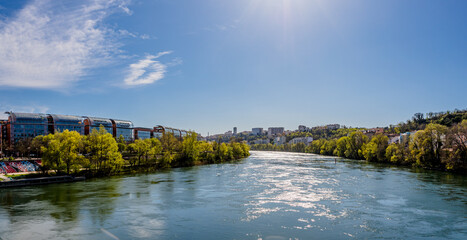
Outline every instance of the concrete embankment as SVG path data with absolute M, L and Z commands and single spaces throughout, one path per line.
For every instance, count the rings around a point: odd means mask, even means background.
M 49 177 L 33 178 L 16 180 L 6 181 L 1 181 L 0 184 L 0 188 L 16 187 L 20 187 L 37 185 L 41 185 L 55 183 L 62 183 L 80 181 L 85 180 L 85 177 L 76 177 L 70 176 L 66 175 L 68 176 L 59 176 Z

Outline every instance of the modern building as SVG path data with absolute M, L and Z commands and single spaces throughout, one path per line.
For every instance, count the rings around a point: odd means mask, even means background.
M 49 120 L 47 115 L 43 114 L 21 113 L 5 112 L 10 115 L 5 125 L 6 133 L 7 134 L 3 135 L 3 139 L 7 144 L 11 145 L 18 142 L 19 140 L 29 138 L 33 138 L 40 135 L 47 135 L 49 132 Z
M 263 131 L 263 128 L 252 128 L 252 134 L 255 135 L 262 135 Z
M 133 123 L 130 121 L 109 119 L 105 118 L 87 117 L 65 115 L 53 114 L 29 113 L 6 112 L 9 116 L 7 121 L 2 124 L 2 141 L 5 141 L 9 145 L 14 144 L 23 139 L 32 138 L 41 135 L 53 134 L 56 132 L 62 132 L 66 130 L 75 131 L 83 135 L 87 135 L 91 133 L 93 129 L 98 129 L 101 125 L 105 128 L 107 132 L 111 133 L 114 137 L 123 136 L 127 142 L 134 139 L 133 132 Z
M 299 133 L 300 132 L 304 132 L 307 131 L 307 127 L 304 125 L 299 125 L 298 128 Z
M 84 123 L 84 119 L 83 117 L 75 116 L 64 115 L 50 114 L 48 118 L 49 122 L 49 131 L 50 133 L 54 133 L 56 131 L 63 132 L 64 130 L 75 131 L 76 131 L 82 135 L 84 135 L 85 124 Z
M 136 139 L 140 139 L 142 140 L 151 138 L 155 137 L 154 136 L 153 132 L 154 133 L 153 129 L 149 128 L 144 128 L 138 127 L 133 129 L 134 133 L 135 141 Z
M 289 144 L 305 143 L 303 144 L 308 145 L 313 141 L 313 138 L 311 137 L 296 137 L 298 138 L 294 138 L 288 142 L 290 143 Z
M 237 127 L 233 127 L 233 135 L 236 135 L 237 133 Z
M 268 137 L 270 137 L 270 138 L 279 134 L 282 134 L 284 131 L 284 127 L 271 127 L 269 128 L 268 129 Z

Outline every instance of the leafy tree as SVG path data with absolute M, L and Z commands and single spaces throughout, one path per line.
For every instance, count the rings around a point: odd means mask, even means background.
M 328 141 L 325 141 L 323 145 L 321 146 L 320 150 L 320 154 L 323 155 L 333 155 L 334 152 L 337 147 L 337 141 L 334 139 L 332 139 Z
M 134 150 L 138 158 L 138 165 L 141 165 L 141 162 L 146 163 L 150 149 L 150 142 L 146 140 L 138 139 L 133 143 L 131 144 L 132 146 L 133 151 Z
M 159 156 L 162 154 L 162 150 L 163 151 L 161 142 L 156 138 L 149 138 L 148 141 L 150 146 L 149 155 L 151 155 L 152 156 L 150 164 L 156 164 Z
M 199 145 L 197 139 L 197 134 L 193 132 L 191 132 L 187 134 L 187 135 L 183 140 L 181 147 L 182 149 L 180 159 L 180 164 L 184 166 L 191 165 L 195 164 L 198 160 L 199 159 L 200 151 Z
M 107 132 L 103 126 L 100 126 L 99 130 L 93 129 L 91 133 L 86 137 L 85 142 L 85 146 L 90 162 L 90 166 L 91 170 L 98 172 L 109 174 L 115 171 L 117 171 L 123 166 L 124 162 L 121 154 L 118 150 L 118 145 L 116 141 L 111 134 Z
M 389 140 L 387 136 L 380 134 L 378 134 L 373 137 L 369 143 L 363 145 L 362 148 L 362 154 L 367 161 L 374 161 L 385 162 L 386 160 L 386 149 L 388 146 L 388 142 Z
M 348 141 L 347 140 L 345 155 L 347 158 L 354 159 L 362 159 L 363 157 L 361 150 L 361 149 L 363 145 L 364 144 L 368 142 L 368 137 L 361 132 L 357 131 L 350 134 Z
M 207 142 L 203 142 L 203 141 L 199 143 L 199 157 L 200 159 L 205 161 L 208 163 L 214 163 L 215 161 L 215 157 L 214 153 L 213 144 Z M 246 145 L 245 143 L 244 145 Z
M 402 164 L 406 162 L 407 155 L 406 152 L 407 152 L 405 146 L 401 144 L 397 143 L 392 143 L 386 148 L 386 152 L 385 155 L 387 160 L 392 163 L 397 164 Z
M 118 147 L 119 152 L 123 154 L 126 150 L 127 146 L 126 142 L 123 136 L 124 135 L 120 135 L 117 139 Z
M 68 174 L 70 174 L 71 170 L 78 171 L 83 164 L 84 158 L 80 153 L 80 149 L 82 148 L 82 136 L 78 132 L 66 130 L 62 132 L 58 132 L 41 137 L 37 137 L 36 143 L 42 140 L 43 164 L 46 168 L 51 169 L 58 171 L 64 171 Z
M 446 136 L 447 127 L 437 124 L 428 124 L 425 130 L 421 130 L 416 133 L 410 145 L 411 154 L 415 161 L 418 166 L 433 168 L 434 167 L 439 167 L 441 164 L 441 157 L 443 153 L 443 143 Z
M 176 138 L 175 138 L 173 134 L 169 133 L 164 133 L 161 138 L 160 142 L 163 150 L 163 156 L 160 163 L 162 167 L 169 167 L 172 163 L 173 160 L 175 160 L 177 152 L 181 151 L 180 150 L 180 141 Z
M 445 161 L 447 169 L 451 170 L 462 171 L 467 172 L 467 120 L 463 120 L 462 122 L 454 126 L 448 131 L 448 135 L 447 140 L 449 147 L 450 151 L 446 160 Z
M 345 157 L 345 153 L 349 139 L 349 137 L 341 137 L 336 143 L 336 148 L 334 152 L 334 155 L 336 155 L 340 157 Z

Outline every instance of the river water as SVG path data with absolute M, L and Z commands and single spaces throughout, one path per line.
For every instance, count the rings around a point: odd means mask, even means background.
M 342 159 L 309 154 L 253 151 L 250 157 L 235 163 L 179 168 L 151 174 L 141 174 L 89 180 L 82 182 L 0 190 L 0 239 L 254 239 L 268 240 L 289 239 L 441 239 L 467 239 L 467 177 L 439 172 L 392 167 Z

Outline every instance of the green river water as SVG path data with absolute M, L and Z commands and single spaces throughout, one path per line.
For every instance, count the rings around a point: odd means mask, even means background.
M 250 157 L 235 163 L 200 166 L 167 170 L 162 172 L 95 179 L 67 184 L 55 184 L 14 189 L 0 189 L 0 239 L 228 239 L 376 239 L 467 239 L 467 177 L 440 172 L 393 167 L 343 159 L 322 156 L 310 154 L 253 151 Z

